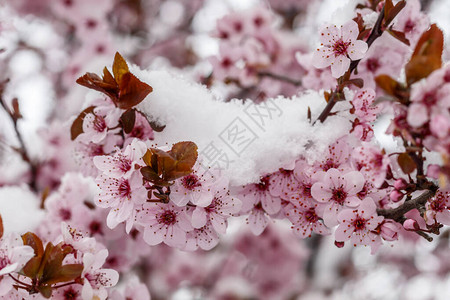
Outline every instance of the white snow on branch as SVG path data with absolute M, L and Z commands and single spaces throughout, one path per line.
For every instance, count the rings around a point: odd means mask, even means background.
M 312 120 L 315 120 L 326 105 L 322 94 L 315 92 L 309 92 L 290 98 L 277 97 L 257 106 L 250 101 L 234 100 L 228 103 L 214 97 L 206 87 L 166 71 L 144 71 L 132 66 L 131 72 L 153 87 L 153 92 L 137 107 L 152 120 L 166 126 L 162 133 L 155 133 L 155 141 L 158 146 L 169 145 L 181 141 L 193 141 L 198 145 L 200 157 L 205 164 L 223 169 L 233 185 L 241 185 L 258 181 L 260 176 L 290 165 L 301 156 L 313 161 L 321 156 L 331 142 L 348 133 L 350 122 L 342 116 L 334 116 L 322 124 L 311 125 L 307 117 L 308 106 L 312 113 Z M 229 163 L 228 167 L 225 162 L 227 156 Z

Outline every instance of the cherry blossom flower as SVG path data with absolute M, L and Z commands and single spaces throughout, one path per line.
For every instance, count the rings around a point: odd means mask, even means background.
M 430 23 L 428 16 L 424 14 L 421 10 L 421 6 L 419 0 L 408 0 L 405 7 L 397 16 L 394 20 L 393 28 L 399 31 L 404 32 L 406 37 L 410 42 L 413 47 L 417 42 L 424 31 L 429 27 Z
M 210 250 L 218 244 L 219 240 L 219 236 L 211 222 L 208 223 L 201 227 L 188 232 L 187 235 L 187 240 L 186 245 L 182 250 L 192 251 L 196 250 L 200 248 L 204 250 Z
M 12 279 L 7 275 L 11 273 L 19 270 L 35 255 L 32 247 L 28 246 L 24 246 L 22 240 L 19 235 L 13 233 L 3 236 L 0 240 L 0 296 L 6 295 L 12 288 L 14 283 Z
M 356 93 L 352 101 L 355 110 L 354 112 L 357 117 L 362 121 L 367 122 L 373 122 L 376 118 L 378 112 L 379 114 L 380 108 L 377 106 L 372 106 L 375 99 L 376 94 L 373 89 L 364 89 L 366 90 L 361 90 Z
M 379 187 L 385 180 L 389 165 L 389 157 L 383 153 L 380 149 L 367 143 L 364 143 L 363 146 L 357 147 L 353 152 L 352 158 L 355 163 L 357 167 L 364 175 L 375 187 Z
M 340 170 L 346 170 L 350 168 L 350 157 L 351 149 L 348 143 L 343 139 L 337 140 L 328 147 L 328 153 L 324 154 L 324 159 L 315 163 L 314 166 L 318 169 L 322 169 L 323 171 L 327 171 L 332 168 Z
M 145 203 L 138 217 L 140 225 L 144 226 L 144 241 L 150 245 L 156 245 L 162 242 L 172 247 L 184 247 L 186 243 L 186 232 L 191 231 L 193 228 L 186 214 L 186 209 L 175 206 L 171 203 L 166 204 L 160 203 Z
M 269 223 L 270 218 L 268 216 L 266 212 L 263 208 L 260 201 L 257 204 L 253 206 L 248 213 L 248 216 L 246 221 L 249 225 L 250 229 L 253 234 L 258 236 L 259 235 L 263 232 Z
M 438 190 L 435 196 L 426 203 L 425 219 L 428 225 L 432 225 L 436 222 L 441 223 L 445 225 L 450 225 L 450 192 L 446 192 Z
M 96 167 L 104 173 L 107 176 L 114 178 L 129 178 L 134 171 L 136 171 L 135 166 L 139 163 L 144 163 L 141 159 L 144 155 L 147 150 L 147 147 L 145 143 L 135 138 L 132 143 L 126 147 L 124 151 L 118 151 L 113 155 L 107 155 L 97 156 L 92 159 Z
M 326 25 L 321 31 L 320 39 L 321 45 L 313 55 L 313 63 L 316 68 L 324 68 L 331 65 L 332 76 L 338 78 L 343 75 L 348 70 L 351 60 L 355 60 L 362 59 L 368 48 L 367 44 L 363 41 L 357 39 L 359 32 L 357 23 L 352 20 L 343 25 L 339 28 L 335 25 Z
M 197 206 L 194 210 L 192 214 L 192 224 L 194 228 L 200 228 L 204 226 L 209 222 L 218 233 L 222 234 L 226 234 L 227 222 L 227 218 L 231 217 L 233 214 L 237 214 L 241 209 L 242 203 L 239 199 L 230 196 L 229 191 L 224 189 L 220 189 L 215 192 L 212 201 L 210 205 L 206 207 Z
M 326 173 L 323 179 L 313 184 L 311 188 L 311 193 L 314 199 L 320 203 L 324 203 L 327 204 L 324 211 L 323 217 L 325 224 L 330 227 L 336 225 L 337 225 L 337 214 L 345 207 L 355 207 L 361 203 L 361 201 L 356 194 L 360 192 L 364 185 L 365 180 L 363 175 L 359 172 L 355 171 L 345 172 L 347 173 L 341 172 L 336 169 L 329 169 Z
M 284 200 L 288 200 L 292 191 L 297 189 L 298 185 L 298 181 L 296 180 L 295 171 L 294 169 L 290 170 L 288 169 L 280 168 L 277 172 L 272 174 L 271 178 L 271 182 L 269 186 L 270 193 L 274 196 L 279 197 Z
M 170 198 L 173 203 L 179 206 L 184 206 L 189 202 L 195 205 L 205 207 L 210 204 L 214 197 L 213 185 L 215 189 L 228 189 L 228 180 L 224 177 L 219 177 L 219 174 L 211 172 L 210 170 L 206 172 L 201 172 L 200 165 L 196 165 L 193 172 L 186 176 L 177 179 L 171 189 Z
M 285 216 L 291 221 L 293 225 L 292 228 L 297 235 L 301 238 L 305 238 L 310 237 L 312 232 L 323 235 L 329 234 L 330 230 L 325 226 L 319 216 L 323 214 L 323 210 L 324 206 L 317 203 L 310 199 L 300 200 L 300 196 L 292 196 L 291 202 L 295 204 L 289 209 Z
M 338 216 L 339 225 L 335 233 L 336 241 L 343 242 L 350 240 L 353 245 L 366 245 L 371 246 L 373 254 L 377 250 L 381 243 L 380 236 L 374 232 L 374 231 L 383 220 L 383 216 L 378 216 L 376 212 L 376 206 L 372 199 L 367 198 L 362 201 L 360 206 L 356 209 L 345 209 L 340 212 Z
M 151 299 L 150 294 L 147 287 L 144 283 L 140 282 L 137 276 L 133 276 L 128 280 L 127 280 L 125 289 L 122 294 L 117 290 L 115 290 L 111 293 L 110 294 L 109 298 L 112 300 L 125 300 L 130 299 L 149 300 Z
M 101 300 L 105 300 L 108 296 L 106 288 L 111 287 L 116 285 L 119 279 L 119 275 L 118 272 L 112 269 L 105 269 L 101 268 L 105 262 L 108 255 L 108 249 L 103 249 L 96 253 L 85 253 L 83 257 L 83 268 L 82 277 L 84 278 L 84 282 L 82 290 L 82 295 L 83 299 L 95 299 L 94 296 Z
M 127 224 L 126 229 L 128 233 L 130 231 L 135 220 L 136 207 L 143 204 L 147 199 L 147 191 L 142 183 L 142 177 L 139 172 L 134 172 L 132 176 L 128 179 L 124 178 L 115 178 L 107 177 L 103 174 L 97 177 L 96 181 L 101 190 L 100 194 L 96 197 L 96 204 L 100 207 L 107 208 L 111 208 L 107 218 L 107 223 L 109 228 L 115 228 L 120 223 L 126 221 Z
M 273 196 L 270 192 L 271 178 L 272 174 L 261 177 L 261 178 L 259 183 L 250 184 L 244 187 L 242 191 L 241 190 L 239 194 L 239 198 L 244 202 L 243 209 L 252 207 L 253 204 L 261 203 L 262 208 L 269 214 L 275 214 L 279 212 L 281 207 L 281 198 Z M 249 206 L 246 205 L 246 202 L 251 204 Z

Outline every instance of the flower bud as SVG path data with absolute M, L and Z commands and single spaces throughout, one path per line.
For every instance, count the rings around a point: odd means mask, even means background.
M 407 219 L 403 224 L 403 227 L 407 230 L 411 231 L 415 231 L 420 230 L 420 228 L 416 220 L 411 219 Z
M 387 241 L 393 241 L 398 239 L 398 232 L 400 228 L 400 224 L 391 220 L 386 220 L 381 224 L 380 229 L 380 233 L 382 238 Z
M 408 185 L 408 184 L 405 179 L 401 178 L 399 179 L 397 179 L 394 184 L 395 189 L 400 190 L 405 190 Z
M 342 242 L 335 241 L 334 243 L 336 247 L 340 248 L 344 247 L 344 244 L 346 243 Z
M 393 202 L 397 202 L 401 201 L 404 195 L 403 193 L 397 190 L 393 190 L 390 194 L 390 198 Z

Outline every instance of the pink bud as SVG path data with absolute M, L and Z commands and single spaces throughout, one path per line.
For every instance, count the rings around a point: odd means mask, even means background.
M 404 190 L 408 185 L 408 184 L 405 179 L 401 178 L 402 179 L 397 179 L 394 184 L 395 189 L 400 190 Z
M 393 202 L 397 202 L 401 201 L 404 195 L 403 193 L 397 190 L 393 190 L 390 194 L 390 198 Z
M 415 231 L 420 230 L 420 228 L 416 220 L 411 219 L 407 219 L 403 224 L 403 226 L 406 230 Z
M 340 242 L 336 241 L 334 242 L 336 247 L 340 248 L 344 247 L 344 242 Z
M 400 224 L 397 223 L 391 220 L 385 220 L 381 225 L 380 229 L 382 229 L 380 233 L 382 238 L 387 241 L 393 241 L 398 239 L 398 232 L 400 228 Z
M 431 164 L 427 166 L 427 171 L 426 175 L 434 179 L 438 179 L 440 174 L 440 170 L 441 170 L 440 166 L 435 164 Z

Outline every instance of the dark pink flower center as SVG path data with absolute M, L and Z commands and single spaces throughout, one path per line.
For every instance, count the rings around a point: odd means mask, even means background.
M 202 186 L 197 175 L 193 174 L 190 175 L 186 176 L 181 179 L 181 182 L 184 187 L 189 190 L 193 190 L 194 188 Z
M 404 31 L 405 33 L 409 33 L 409 32 L 413 31 L 414 27 L 415 29 L 415 24 L 412 20 L 408 20 L 405 24 Z
M 293 174 L 293 170 L 288 170 L 280 168 L 279 170 L 282 176 L 283 175 L 285 177 L 289 177 Z
M 312 197 L 311 192 L 311 186 L 313 185 L 309 184 L 304 184 L 302 190 L 303 188 L 303 195 L 306 197 L 310 198 Z
M 434 105 L 437 101 L 436 93 L 434 92 L 429 92 L 425 94 L 423 98 L 423 102 L 426 106 L 430 107 Z
M 319 219 L 316 213 L 314 208 L 311 208 L 311 209 L 305 212 L 304 211 L 304 216 L 307 222 L 311 223 L 315 223 Z
M 348 194 L 347 193 L 343 188 L 342 186 L 337 188 L 336 188 L 332 190 L 332 199 L 337 203 L 341 205 L 343 205 L 344 202 L 347 197 Z
M 1 251 L 0 249 L 0 270 L 4 268 L 10 264 L 11 263 L 7 255 L 6 251 L 2 249 Z
M 380 66 L 378 59 L 374 58 L 371 58 L 367 60 L 367 69 L 372 72 L 375 72 Z
M 93 124 L 94 129 L 98 132 L 102 132 L 107 128 L 106 123 L 103 117 L 97 116 L 96 115 Z
M 168 211 L 164 211 L 159 217 L 158 220 L 160 224 L 168 225 L 172 225 L 176 223 L 176 215 L 173 211 L 169 210 Z
M 445 200 L 443 196 L 442 198 L 442 195 L 438 195 L 435 200 L 430 203 L 430 207 L 433 211 L 440 212 L 444 211 L 446 208 Z
M 63 295 L 65 300 L 78 299 L 78 297 L 79 293 L 71 287 L 69 287 L 66 291 L 65 290 Z
M 337 168 L 340 166 L 332 159 L 334 158 L 328 158 L 325 163 L 321 165 L 321 168 L 325 171 L 327 171 L 332 168 Z
M 347 55 L 347 51 L 350 44 L 350 42 L 345 42 L 341 40 L 338 41 L 337 40 L 333 46 L 333 51 L 336 57 L 342 55 Z
M 131 193 L 131 189 L 128 180 L 125 180 L 121 181 L 118 187 L 118 191 L 119 195 L 123 197 L 128 197 Z
M 93 143 L 91 143 L 89 148 L 91 156 L 95 156 L 104 155 L 105 153 L 102 145 L 98 145 Z
M 261 178 L 259 183 L 255 184 L 257 189 L 260 191 L 267 191 L 269 187 L 270 183 L 270 176 L 268 175 Z
M 101 228 L 101 224 L 97 221 L 93 221 L 89 224 L 89 228 L 90 232 L 92 235 L 97 234 L 103 234 Z
M 383 165 L 383 160 L 384 156 L 382 154 L 378 153 L 377 154 L 376 153 L 371 161 L 372 165 L 377 166 L 375 167 L 381 168 Z
M 60 216 L 63 221 L 66 221 L 71 219 L 71 211 L 67 209 L 63 208 L 62 207 L 59 211 Z
M 224 57 L 221 61 L 221 67 L 222 67 L 226 69 L 230 68 L 231 67 L 233 63 L 230 58 L 226 57 Z
M 353 227 L 354 227 L 356 231 L 361 230 L 363 230 L 365 227 L 366 220 L 359 217 L 357 217 L 353 222 Z
M 118 158 L 117 165 L 120 170 L 125 173 L 131 169 L 131 161 L 125 157 L 122 156 Z

